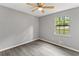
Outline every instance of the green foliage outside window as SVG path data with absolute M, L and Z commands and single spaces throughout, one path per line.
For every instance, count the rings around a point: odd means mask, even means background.
M 62 17 L 56 17 L 56 33 L 59 34 L 65 34 L 63 35 L 68 34 L 69 34 L 70 30 L 70 18 L 68 16 L 64 16 Z

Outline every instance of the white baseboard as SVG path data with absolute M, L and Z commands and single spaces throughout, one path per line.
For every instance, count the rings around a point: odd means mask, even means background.
M 74 48 L 63 45 L 55 43 L 56 42 L 52 42 L 48 40 L 45 38 L 40 38 L 40 40 L 42 40 L 55 45 L 63 47 L 74 51 L 79 52 L 79 50 L 78 49 L 74 49 Z
M 56 42 L 52 42 L 48 40 L 45 38 L 36 38 L 27 42 L 23 42 L 17 45 L 11 46 L 0 50 L 0 52 L 10 49 L 14 48 L 18 46 L 26 44 L 39 39 L 52 44 L 60 46 L 74 51 L 79 52 L 79 50 L 75 49 L 74 48 L 63 45 L 55 43 Z
M 14 48 L 18 46 L 26 44 L 39 39 L 40 38 L 36 38 L 27 42 L 22 42 L 17 45 L 17 44 L 13 46 L 8 47 L 3 49 L 0 49 L 0 52 L 10 49 Z

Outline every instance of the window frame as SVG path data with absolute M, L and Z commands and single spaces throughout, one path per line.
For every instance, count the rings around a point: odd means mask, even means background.
M 55 19 L 54 24 L 55 24 L 54 27 L 55 25 L 54 29 L 54 33 L 55 35 L 64 36 L 70 36 L 70 33 L 71 27 L 70 29 L 71 25 L 70 27 L 71 23 L 71 18 L 68 16 L 59 16 L 55 17 L 54 21 Z M 57 29 L 56 31 L 57 25 L 56 27 L 57 23 L 56 24 L 57 19 L 56 21 L 57 17 L 61 17 L 60 18 L 64 17 L 68 17 L 69 19 L 69 33 L 67 34 L 65 34 L 57 33 Z M 66 30 L 65 28 L 64 30 Z

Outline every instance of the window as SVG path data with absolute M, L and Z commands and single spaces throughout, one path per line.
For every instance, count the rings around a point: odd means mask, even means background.
M 59 34 L 68 35 L 70 31 L 70 17 L 66 16 L 62 16 L 64 17 L 56 17 L 56 34 Z

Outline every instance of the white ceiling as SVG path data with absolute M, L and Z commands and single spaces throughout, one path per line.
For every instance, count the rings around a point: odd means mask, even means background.
M 38 11 L 35 11 L 34 13 L 30 11 L 33 9 L 32 7 L 27 5 L 24 3 L 0 3 L 0 5 L 10 8 L 15 9 L 19 11 L 20 11 L 31 14 L 32 15 L 39 17 L 51 14 L 57 12 L 69 9 L 77 7 L 79 7 L 79 3 L 46 3 L 46 5 L 51 5 L 55 6 L 55 8 L 50 10 L 45 10 L 45 13 L 43 14 Z

